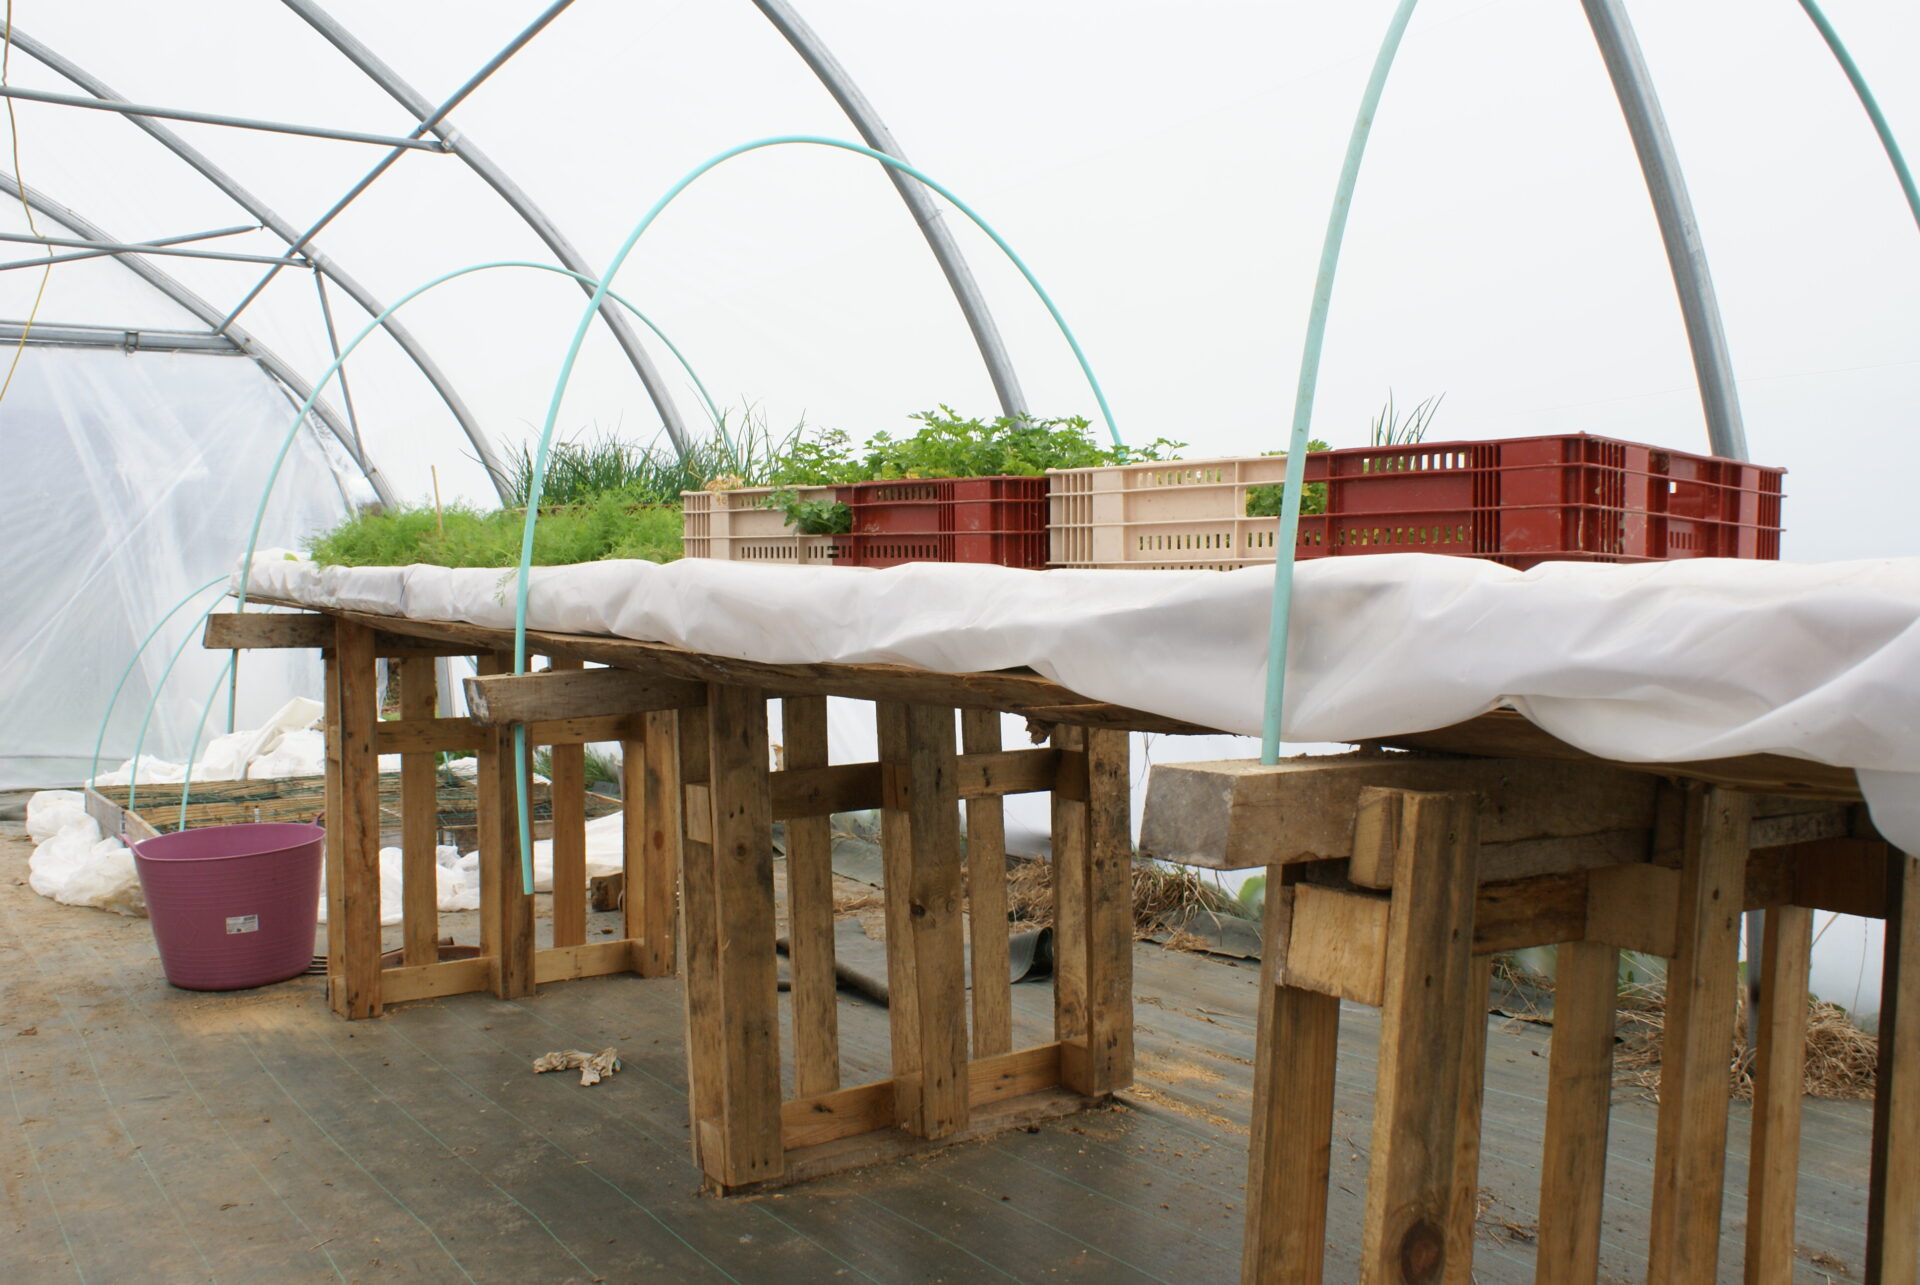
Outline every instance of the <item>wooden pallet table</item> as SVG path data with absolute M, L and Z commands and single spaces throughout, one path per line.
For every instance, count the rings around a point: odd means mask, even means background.
M 731 1192 L 804 1178 L 1078 1109 L 1131 1084 L 1133 1059 L 1128 731 L 1200 732 L 1204 728 L 1088 700 L 1030 672 L 942 675 L 895 665 L 767 665 L 604 636 L 530 633 L 528 651 L 552 658 L 547 672 L 509 674 L 510 633 L 475 626 L 336 612 L 212 617 L 207 646 L 321 646 L 328 656 L 330 1001 L 343 1017 L 371 1017 L 398 1000 L 481 989 L 516 997 L 549 980 L 625 970 L 658 977 L 683 960 L 693 1152 L 712 1188 Z M 385 751 L 427 764 L 443 748 L 478 751 L 483 942 L 479 960 L 379 968 L 376 760 Z M 583 945 L 585 870 L 560 801 L 577 793 L 578 767 L 555 750 L 555 947 L 534 950 L 529 898 L 521 890 L 510 743 L 517 725 L 538 745 L 621 739 L 625 755 L 627 938 Z M 836 1030 L 829 816 L 872 808 L 881 812 L 892 1069 L 886 1080 L 844 1086 Z M 1055 1038 L 1036 1047 L 1014 1049 L 1005 920 L 1004 796 L 1050 792 L 1056 896 Z M 833 765 L 827 755 L 829 694 L 872 703 L 878 761 Z M 780 1039 L 772 827 L 786 823 L 793 1037 Z M 479 656 L 481 675 L 466 684 L 469 719 L 432 717 L 431 656 L 453 652 Z M 379 721 L 372 687 L 378 656 L 401 656 L 401 719 Z M 1000 713 L 1023 714 L 1048 743 L 1034 749 L 1002 747 Z M 770 701 L 781 701 L 785 765 L 771 769 L 767 714 Z M 782 1096 L 782 1057 L 789 1059 L 795 1095 Z M 960 805 L 965 804 L 968 860 L 962 861 Z
M 1647 1280 L 1667 1285 L 1717 1280 L 1741 912 L 1768 909 L 1749 1182 L 1745 1280 L 1790 1281 L 1812 910 L 1834 910 L 1888 921 L 1879 1072 L 1869 1176 L 1866 1280 L 1913 1283 L 1920 1254 L 1920 1020 L 1901 1011 L 1901 995 L 1920 985 L 1920 861 L 1891 849 L 1870 827 L 1852 772 L 1771 756 L 1688 764 L 1620 765 L 1586 756 L 1508 713 L 1455 728 L 1397 739 L 1395 745 L 1433 753 L 1162 766 L 1152 776 L 1142 846 L 1156 855 L 1217 868 L 1267 867 L 1268 885 L 1243 1281 L 1305 1283 L 1322 1279 L 1339 1005 L 1343 999 L 1383 1010 L 1373 1137 L 1361 1248 L 1363 1282 L 1467 1282 L 1471 1277 L 1487 994 L 1493 953 L 1556 943 L 1559 957 L 1541 1186 L 1538 1280 L 1591 1283 L 1598 1272 L 1619 950 L 1642 951 L 1669 961 Z

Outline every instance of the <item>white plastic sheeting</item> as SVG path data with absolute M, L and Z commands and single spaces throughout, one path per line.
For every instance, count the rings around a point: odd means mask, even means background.
M 85 778 L 111 686 L 148 630 L 191 588 L 216 577 L 240 555 L 269 468 L 294 411 L 250 360 L 39 348 L 22 362 L 1 411 L 7 466 L 0 470 L 0 513 L 6 514 L 5 589 L 11 608 L 0 616 L 0 788 L 75 783 Z M 159 702 L 144 750 L 170 759 L 184 758 L 203 704 L 226 655 L 201 649 L 195 617 L 217 595 L 217 587 L 175 616 L 149 646 L 120 696 L 103 750 L 103 763 L 130 756 L 144 709 L 176 644 L 192 633 Z M 344 506 L 325 456 L 304 430 L 290 455 L 265 526 L 266 536 L 284 543 L 336 520 Z M 319 689 L 318 661 L 308 652 L 254 652 L 243 657 L 237 726 L 259 726 L 288 691 Z M 225 698 L 221 698 L 206 735 L 224 730 Z
M 1920 851 L 1920 570 L 1920 558 L 1817 565 L 1711 560 L 1635 565 L 1547 563 L 1524 573 L 1481 560 L 1420 554 L 1315 560 L 1298 567 L 1284 732 L 1290 741 L 1355 741 L 1452 725 L 1506 702 L 1569 744 L 1613 760 L 1674 762 L 1771 752 L 1858 769 L 1877 823 L 1900 846 Z M 529 602 L 530 628 L 661 641 L 707 653 L 773 663 L 893 663 L 952 673 L 1028 666 L 1085 696 L 1247 735 L 1261 728 L 1271 572 L 1026 572 L 988 566 L 916 564 L 886 570 L 783 568 L 690 559 L 666 565 L 622 561 L 535 570 Z M 252 592 L 311 605 L 512 628 L 512 573 L 435 567 L 325 568 L 276 553 L 255 559 Z

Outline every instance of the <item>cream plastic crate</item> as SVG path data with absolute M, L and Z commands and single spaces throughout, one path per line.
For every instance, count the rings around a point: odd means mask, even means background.
M 682 492 L 684 557 L 796 565 L 834 566 L 836 537 L 801 534 L 787 525 L 783 512 L 762 505 L 776 488 L 758 487 L 728 490 Z M 801 500 L 834 500 L 835 487 L 792 487 Z
M 1278 484 L 1287 476 L 1284 457 L 1252 457 L 1141 464 L 1049 471 L 1050 566 L 1087 568 L 1229 569 L 1274 561 L 1274 518 L 1246 518 L 1247 493 L 1252 487 Z

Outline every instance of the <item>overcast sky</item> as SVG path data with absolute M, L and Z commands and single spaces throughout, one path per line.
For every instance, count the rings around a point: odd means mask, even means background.
M 1327 203 L 1389 0 L 1342 4 L 801 0 L 799 8 L 864 88 L 914 160 L 984 213 L 1027 260 L 1077 331 L 1128 439 L 1181 438 L 1192 454 L 1253 453 L 1284 442 Z M 1388 87 L 1358 193 L 1329 330 L 1315 435 L 1356 446 L 1389 390 L 1403 404 L 1444 392 L 1434 440 L 1582 430 L 1704 451 L 1707 442 L 1671 280 L 1627 135 L 1577 0 L 1430 0 L 1417 13 Z M 1629 5 L 1671 123 L 1712 263 L 1755 459 L 1788 467 L 1787 554 L 1812 559 L 1920 553 L 1910 507 L 1914 409 L 1920 402 L 1920 236 L 1852 91 L 1794 0 L 1643 0 Z M 615 284 L 671 335 L 722 404 L 754 403 L 777 431 L 804 419 L 864 436 L 939 402 L 991 414 L 992 392 L 958 311 L 903 207 L 870 161 L 793 147 L 734 159 L 690 188 L 645 237 Z M 749 3 L 579 0 L 455 115 L 595 263 L 605 263 L 641 214 L 681 175 L 718 150 L 765 134 L 854 132 L 785 43 Z M 15 21 L 137 101 L 402 134 L 412 121 L 287 9 L 250 0 L 159 6 L 126 0 L 15 0 Z M 498 439 L 517 440 L 541 420 L 583 297 L 559 280 L 502 272 L 464 279 L 422 298 L 403 314 Z M 322 247 L 389 301 L 441 272 L 487 259 L 548 257 L 521 223 L 454 157 L 410 154 L 320 238 Z M 129 241 L 245 222 L 232 204 L 116 116 L 19 103 L 24 178 Z M 375 339 L 348 365 L 369 445 L 402 494 L 425 495 L 432 463 L 449 489 L 482 497 L 482 481 L 451 418 L 391 344 Z M 451 91 L 542 7 L 529 1 L 434 4 L 339 0 L 340 19 L 433 101 Z M 178 128 L 298 225 L 315 218 L 383 154 L 369 147 L 184 125 Z M 954 215 L 958 236 L 988 295 L 1036 412 L 1094 415 L 1094 401 L 1050 319 L 992 245 Z M 1920 150 L 1920 7 L 1907 0 L 1830 0 L 1827 6 L 1911 149 Z M 182 315 L 108 262 L 57 267 L 39 319 L 150 326 L 185 324 Z M 560 419 L 569 432 L 591 423 L 647 439 L 659 422 L 617 349 L 596 329 Z M 329 357 L 310 275 L 286 272 L 240 320 L 302 370 L 318 374 Z M 165 266 L 213 300 L 237 302 L 259 269 L 175 260 Z M 40 274 L 0 272 L 0 318 L 25 316 Z M 73 87 L 16 51 L 13 83 L 71 92 Z M 655 346 L 686 414 L 698 418 L 692 388 Z M 346 333 L 367 318 L 335 297 Z M 267 233 L 224 244 L 272 253 Z M 0 230 L 24 230 L 17 208 L 0 212 Z

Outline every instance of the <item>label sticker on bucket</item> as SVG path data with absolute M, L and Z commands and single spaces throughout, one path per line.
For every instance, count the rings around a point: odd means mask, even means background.
M 234 916 L 226 918 L 226 931 L 228 935 L 257 932 L 259 928 L 259 918 L 256 913 L 242 916 Z

